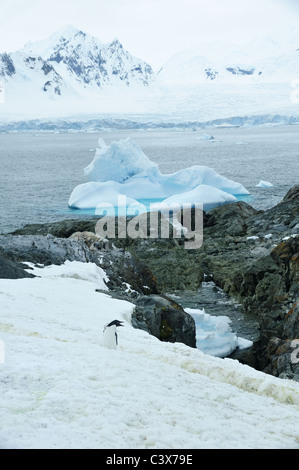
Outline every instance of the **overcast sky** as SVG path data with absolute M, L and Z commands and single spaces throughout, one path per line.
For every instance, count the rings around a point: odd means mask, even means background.
M 57 29 L 70 24 L 97 37 L 104 42 L 108 42 L 117 37 L 126 49 L 134 55 L 147 61 L 156 69 L 178 51 L 212 41 L 220 40 L 235 43 L 243 43 L 272 33 L 286 37 L 291 29 L 299 26 L 299 0 L 0 0 L 0 50 L 9 52 L 20 48 L 27 42 L 46 38 Z

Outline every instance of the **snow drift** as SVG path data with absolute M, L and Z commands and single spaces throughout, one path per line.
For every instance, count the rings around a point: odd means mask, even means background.
M 129 138 L 113 142 L 108 147 L 101 138 L 93 161 L 84 169 L 85 177 L 90 181 L 77 186 L 72 192 L 68 203 L 71 208 L 84 209 L 96 209 L 99 205 L 108 204 L 116 205 L 118 195 L 127 196 L 129 204 L 136 203 L 145 200 L 153 202 L 162 201 L 181 205 L 185 203 L 193 204 L 201 203 L 205 206 L 210 205 L 217 205 L 238 200 L 236 196 L 249 194 L 247 190 L 240 184 L 220 175 L 214 170 L 208 167 L 197 165 L 169 174 L 161 174 L 157 164 L 151 161 L 137 144 Z

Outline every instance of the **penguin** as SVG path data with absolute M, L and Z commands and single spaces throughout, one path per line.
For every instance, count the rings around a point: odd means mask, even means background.
M 110 349 L 117 349 L 118 341 L 118 336 L 116 330 L 117 327 L 125 326 L 121 323 L 125 323 L 123 321 L 115 320 L 111 322 L 107 324 L 106 324 L 103 330 L 103 340 L 102 345 Z

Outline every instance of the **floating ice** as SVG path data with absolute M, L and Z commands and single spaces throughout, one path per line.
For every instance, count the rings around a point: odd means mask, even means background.
M 236 197 L 225 192 L 220 189 L 206 185 L 201 185 L 190 191 L 187 191 L 179 195 L 174 195 L 167 198 L 162 202 L 166 203 L 169 206 L 176 203 L 179 199 L 179 204 L 192 204 L 196 201 L 204 201 L 205 205 L 216 205 L 227 202 L 234 202 L 238 199 Z M 160 206 L 158 202 L 157 207 Z
M 262 180 L 255 186 L 261 188 L 266 188 L 273 187 L 273 184 L 270 182 L 264 181 Z
M 199 137 L 197 137 L 197 140 L 214 140 L 214 138 L 212 135 L 204 134 L 203 134 Z
M 201 203 L 205 206 L 211 204 L 216 205 L 236 201 L 236 196 L 249 194 L 247 190 L 240 184 L 220 175 L 216 171 L 209 167 L 197 165 L 169 174 L 161 174 L 157 164 L 151 161 L 137 144 L 129 138 L 117 142 L 113 141 L 109 147 L 101 138 L 93 160 L 84 170 L 85 176 L 89 181 L 78 186 L 74 189 L 69 199 L 69 207 L 80 209 L 96 209 L 99 205 L 110 204 L 115 206 L 119 195 L 127 196 L 127 205 L 146 200 L 153 202 L 171 199 L 171 201 L 181 205 L 185 202 L 192 204 Z
M 207 313 L 203 310 L 197 309 L 185 308 L 186 313 L 188 313 L 194 318 L 196 326 L 196 345 L 198 349 L 207 354 L 217 357 L 225 357 L 231 354 L 236 348 L 243 349 L 249 348 L 253 345 L 252 341 L 239 337 L 231 330 L 230 323 L 231 321 L 229 317 L 225 316 L 213 316 Z
M 153 162 L 142 152 L 140 148 L 135 142 L 128 138 L 119 142 L 113 141 L 110 146 L 106 145 L 103 139 L 99 138 L 99 146 L 96 150 L 95 156 L 93 160 L 84 170 L 85 175 L 89 181 L 103 182 L 112 181 L 123 183 L 129 179 L 137 175 L 140 177 L 155 177 L 158 173 L 158 165 Z

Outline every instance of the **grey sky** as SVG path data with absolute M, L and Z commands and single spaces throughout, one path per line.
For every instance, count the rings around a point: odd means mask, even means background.
M 94 35 L 104 42 L 108 42 L 117 37 L 130 52 L 147 61 L 157 69 L 177 51 L 217 40 L 242 43 L 273 33 L 286 37 L 291 29 L 299 26 L 299 0 L 98 0 L 0 0 L 0 51 L 11 51 L 22 47 L 26 42 L 45 38 L 57 29 L 70 24 Z

